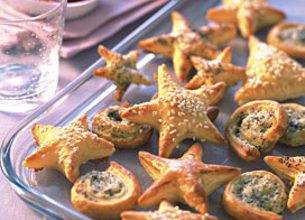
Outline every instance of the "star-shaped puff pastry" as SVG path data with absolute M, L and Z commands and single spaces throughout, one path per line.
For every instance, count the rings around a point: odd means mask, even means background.
M 236 34 L 236 30 L 234 25 L 227 24 L 211 26 L 203 26 L 198 29 L 194 30 L 186 19 L 178 12 L 172 12 L 172 21 L 173 25 L 171 34 L 165 34 L 140 41 L 139 45 L 143 50 L 157 54 L 161 54 L 167 57 L 172 58 L 175 72 L 180 81 L 185 81 L 192 67 L 190 56 L 194 55 L 210 59 L 215 58 L 218 53 L 217 47 L 231 40 Z
M 190 89 L 196 89 L 203 85 L 212 85 L 218 82 L 225 82 L 227 87 L 233 86 L 241 80 L 246 79 L 245 68 L 241 67 L 231 64 L 232 53 L 232 49 L 228 47 L 213 60 L 210 61 L 200 57 L 194 56 L 191 57 L 191 61 L 193 65 L 197 71 L 197 73 L 185 86 L 185 88 Z
M 33 125 L 32 132 L 38 148 L 23 161 L 24 166 L 37 170 L 44 168 L 53 168 L 58 170 L 63 173 L 70 182 L 74 182 L 79 175 L 79 168 L 81 165 L 89 160 L 100 159 L 108 157 L 115 151 L 114 145 L 112 143 L 105 140 L 90 132 L 88 128 L 87 116 L 84 116 L 65 127 L 58 127 L 47 125 Z
M 239 27 L 239 29 L 243 37 L 248 37 L 254 34 L 257 30 L 274 25 L 284 20 L 286 16 L 283 12 L 268 5 L 266 0 L 223 0 L 223 5 L 219 7 L 213 8 L 208 10 L 207 17 L 208 20 L 213 21 L 220 23 L 232 23 Z
M 169 157 L 177 144 L 184 139 L 189 138 L 193 138 L 204 139 L 216 144 L 222 144 L 227 143 L 223 137 L 207 116 L 207 110 L 210 105 L 218 101 L 222 96 L 223 91 L 225 87 L 225 83 L 222 82 L 210 87 L 203 86 L 196 90 L 187 90 L 180 87 L 177 82 L 174 81 L 165 65 L 164 64 L 158 67 L 158 96 L 149 102 L 138 104 L 121 111 L 120 116 L 130 121 L 140 124 L 148 124 L 159 130 L 160 134 L 159 141 L 159 156 L 165 157 Z
M 138 200 L 138 204 L 143 207 L 149 207 L 157 205 L 164 199 L 173 202 L 181 202 L 187 204 L 202 214 L 207 213 L 209 209 L 208 195 L 212 193 L 218 188 L 223 185 L 236 176 L 240 174 L 240 169 L 233 167 L 221 165 L 214 165 L 206 164 L 201 161 L 203 154 L 201 144 L 195 143 L 180 159 L 169 159 L 156 156 L 146 152 L 139 152 L 139 156 L 140 162 L 147 172 L 152 178 L 154 182 L 141 196 Z
M 203 215 L 195 213 L 189 212 L 191 211 L 180 210 L 178 206 L 174 207 L 169 201 L 164 200 L 160 203 L 158 211 L 126 211 L 121 214 L 121 216 L 122 220 L 160 220 L 164 219 L 169 220 L 217 220 L 217 217 L 212 216 L 208 214 L 207 213 Z
M 235 99 L 240 105 L 253 100 L 268 100 L 283 101 L 288 99 L 295 98 L 305 95 L 305 69 L 301 65 L 291 58 L 284 52 L 274 47 L 261 42 L 256 37 L 250 37 L 249 42 L 250 54 L 248 60 L 246 73 L 247 75 L 247 79 L 236 93 Z
M 305 207 L 305 157 L 303 156 L 288 157 L 284 156 L 265 156 L 264 160 L 278 175 L 288 180 L 292 185 L 289 195 L 287 205 L 288 209 L 292 212 L 295 212 L 300 209 Z
M 139 51 L 131 51 L 126 55 L 122 55 L 118 53 L 111 51 L 103 46 L 101 44 L 98 48 L 99 54 L 104 58 L 107 64 L 106 66 L 98 68 L 93 74 L 95 76 L 103 77 L 114 81 L 114 83 L 117 87 L 115 94 L 115 100 L 121 101 L 122 97 L 128 88 L 132 83 L 138 84 L 151 85 L 151 82 L 147 79 L 144 76 L 140 71 L 136 69 L 136 63 L 139 56 Z

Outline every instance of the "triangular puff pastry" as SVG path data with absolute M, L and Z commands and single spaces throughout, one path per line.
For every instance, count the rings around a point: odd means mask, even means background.
M 172 12 L 172 22 L 173 24 L 172 33 L 165 34 L 140 41 L 139 45 L 143 50 L 157 54 L 161 54 L 166 57 L 172 58 L 176 75 L 180 81 L 185 81 L 192 67 L 190 56 L 194 55 L 210 59 L 215 58 L 219 52 L 217 49 L 218 46 L 222 45 L 232 39 L 236 34 L 236 29 L 234 25 L 228 24 L 209 26 L 203 26 L 198 29 L 193 29 L 188 21 L 178 12 Z
M 222 6 L 210 9 L 207 14 L 207 20 L 214 21 L 220 23 L 233 23 L 238 26 L 241 33 L 243 37 L 248 37 L 254 34 L 258 30 L 262 28 L 271 26 L 278 23 L 283 20 L 286 16 L 283 12 L 272 7 L 268 5 L 266 0 L 222 0 L 223 4 Z
M 305 70 L 301 65 L 291 58 L 284 52 L 279 50 L 274 47 L 261 42 L 256 37 L 250 37 L 249 45 L 250 51 L 250 55 L 248 59 L 247 69 L 246 73 L 248 78 L 237 92 L 235 96 L 235 99 L 240 105 L 253 100 L 259 100 L 266 99 L 278 101 L 283 101 L 288 99 L 295 98 L 305 95 Z
M 222 165 L 206 164 L 201 161 L 203 153 L 201 144 L 195 143 L 180 159 L 169 159 L 156 156 L 147 152 L 139 152 L 139 160 L 146 171 L 152 178 L 154 182 L 142 195 L 138 200 L 138 204 L 143 207 L 149 207 L 157 205 L 164 199 L 173 202 L 182 202 L 187 204 L 202 214 L 208 213 L 209 208 L 208 196 L 230 180 L 240 174 L 240 169 L 234 167 Z
M 89 160 L 100 159 L 108 157 L 115 151 L 114 145 L 104 139 L 100 138 L 95 134 L 91 133 L 88 128 L 87 116 L 84 116 L 64 127 L 57 127 L 49 125 L 35 125 L 32 129 L 33 136 L 38 146 L 39 147 L 22 162 L 24 166 L 37 170 L 45 168 L 53 168 L 58 170 L 63 173 L 70 182 L 74 182 L 79 175 L 79 167 Z

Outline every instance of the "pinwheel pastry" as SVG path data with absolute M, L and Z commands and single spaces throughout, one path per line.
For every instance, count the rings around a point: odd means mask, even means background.
M 137 204 L 137 200 L 141 193 L 141 187 L 137 178 L 127 169 L 115 162 L 111 162 L 110 167 L 105 171 L 92 171 L 77 179 L 71 190 L 71 201 L 74 207 L 79 211 L 95 219 L 107 219 L 118 218 L 122 211 L 131 210 L 135 208 Z
M 106 108 L 102 110 L 94 116 L 92 123 L 92 128 L 93 132 L 97 134 L 100 137 L 104 138 L 109 141 L 113 143 L 116 147 L 121 148 L 136 148 L 144 145 L 148 141 L 151 136 L 152 132 L 152 128 L 148 125 L 142 125 L 134 123 L 120 117 L 119 112 L 127 107 L 126 105 L 123 107 L 117 106 L 113 106 Z
M 115 150 L 113 144 L 102 138 L 99 138 L 96 134 L 92 134 L 88 129 L 88 125 L 87 116 L 84 116 L 79 119 L 64 127 L 57 127 L 49 125 L 33 125 L 32 132 L 38 148 L 23 161 L 24 166 L 37 170 L 44 168 L 53 168 L 58 170 L 64 174 L 69 181 L 74 182 L 79 175 L 79 167 L 83 164 L 90 160 L 100 159 L 109 157 Z
M 209 207 L 208 196 L 221 186 L 236 176 L 240 174 L 240 169 L 233 167 L 221 165 L 213 165 L 202 163 L 202 146 L 196 142 L 180 159 L 169 159 L 153 155 L 147 152 L 139 152 L 139 156 L 140 162 L 147 172 L 152 178 L 154 182 L 141 196 L 138 201 L 138 204 L 143 207 L 149 207 L 157 205 L 164 199 L 165 199 L 171 202 L 180 202 L 185 203 L 199 212 L 199 213 L 204 214 L 209 211 Z
M 178 12 L 172 12 L 172 21 L 173 25 L 171 34 L 165 34 L 140 41 L 139 45 L 143 50 L 157 54 L 161 54 L 166 57 L 172 58 L 175 72 L 180 81 L 185 81 L 192 67 L 189 57 L 194 55 L 210 59 L 215 58 L 219 52 L 216 47 L 224 44 L 233 38 L 236 34 L 236 29 L 234 25 L 226 24 L 211 26 L 203 26 L 198 29 L 194 30 L 186 19 Z
M 261 42 L 256 37 L 250 37 L 249 44 L 250 50 L 250 54 L 248 61 L 246 73 L 247 75 L 247 79 L 235 95 L 235 99 L 240 105 L 253 100 L 258 100 L 267 99 L 279 101 L 283 101 L 288 99 L 295 98 L 305 95 L 305 69 L 297 62 L 289 57 L 285 52 L 281 51 L 274 47 Z
M 250 102 L 238 108 L 230 117 L 226 125 L 225 134 L 233 151 L 241 158 L 248 161 L 256 161 L 260 156 L 260 154 L 270 151 L 275 145 L 279 138 L 283 136 L 287 130 L 288 122 L 287 115 L 283 106 L 274 101 L 266 100 L 262 100 L 260 101 L 256 101 Z
M 239 29 L 243 37 L 248 37 L 254 34 L 259 29 L 275 25 L 285 19 L 285 14 L 281 11 L 270 6 L 268 4 L 266 0 L 222 0 L 223 4 L 222 6 L 214 8 L 208 10 L 207 15 L 207 20 L 214 21 L 220 23 L 232 23 L 239 27 Z
M 160 131 L 159 144 L 159 156 L 164 157 L 169 157 L 177 144 L 184 139 L 189 138 L 193 138 L 204 139 L 216 144 L 222 144 L 226 143 L 225 140 L 221 134 L 213 124 L 207 115 L 208 106 L 217 101 L 222 97 L 225 84 L 222 82 L 210 87 L 203 86 L 196 90 L 187 90 L 180 87 L 173 79 L 170 75 L 167 68 L 164 64 L 158 67 L 158 95 L 149 102 L 143 103 L 130 107 L 127 109 L 120 112 L 121 117 L 139 124 L 148 124 L 154 127 Z
M 283 178 L 288 180 L 292 186 L 288 198 L 287 206 L 290 211 L 294 213 L 300 209 L 305 207 L 305 157 L 303 156 L 288 157 L 284 156 L 265 156 L 264 160 L 277 174 Z
M 289 103 L 285 104 L 281 104 L 283 105 L 286 111 L 288 118 L 288 126 L 287 131 L 284 136 L 281 137 L 280 142 L 292 147 L 295 147 L 305 145 L 305 107 L 301 105 L 293 103 Z
M 202 214 L 193 213 L 189 211 L 181 210 L 176 205 L 175 207 L 169 202 L 165 200 L 164 200 L 160 203 L 159 208 L 157 211 L 126 211 L 121 214 L 121 216 L 122 220 L 217 220 L 217 217 L 212 216 L 206 213 L 207 214 L 200 215 Z
M 244 173 L 236 177 L 227 184 L 224 191 L 222 199 L 223 206 L 230 215 L 239 220 L 281 220 L 283 216 L 281 216 L 286 206 L 287 196 L 284 183 L 275 175 L 266 171 L 261 170 L 257 171 L 253 171 Z
M 268 44 L 272 45 L 276 47 L 285 52 L 292 57 L 296 58 L 303 59 L 305 58 L 305 24 L 299 23 L 281 23 L 272 28 L 272 29 L 269 33 L 267 39 Z
M 139 51 L 132 51 L 126 55 L 122 55 L 118 53 L 111 51 L 104 47 L 105 46 L 99 45 L 98 50 L 99 54 L 106 60 L 107 65 L 99 68 L 92 74 L 95 76 L 103 77 L 113 81 L 117 88 L 115 94 L 115 100 L 120 102 L 125 92 L 132 83 L 139 84 L 147 85 L 151 85 L 151 82 L 147 79 L 144 76 L 140 71 L 136 69 L 136 63 L 139 56 Z
M 227 87 L 233 86 L 240 81 L 246 79 L 245 68 L 233 65 L 229 62 L 231 62 L 232 52 L 231 48 L 227 48 L 217 56 L 216 59 L 210 61 L 200 57 L 194 56 L 191 57 L 191 61 L 193 65 L 197 71 L 197 73 L 185 86 L 185 88 L 190 89 L 196 89 L 203 85 L 212 85 L 218 82 L 225 82 Z

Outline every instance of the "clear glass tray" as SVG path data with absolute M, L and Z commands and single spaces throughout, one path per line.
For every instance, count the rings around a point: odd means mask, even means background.
M 54 170 L 46 169 L 36 173 L 22 166 L 22 162 L 35 148 L 30 130 L 34 123 L 47 124 L 62 126 L 84 114 L 88 115 L 90 120 L 100 110 L 108 106 L 116 104 L 113 100 L 114 85 L 110 82 L 101 78 L 92 77 L 92 71 L 105 63 L 101 58 L 50 101 L 41 107 L 29 116 L 7 134 L 2 143 L 1 156 L 1 166 L 6 176 L 19 196 L 38 211 L 52 219 L 90 219 L 74 209 L 70 202 L 70 193 L 71 185 L 62 174 Z M 116 46 L 113 50 L 124 53 L 137 48 L 136 44 L 138 40 L 163 33 L 171 32 L 171 25 L 170 12 L 177 9 L 191 22 L 193 27 L 198 27 L 207 23 L 204 16 L 207 9 L 216 5 L 219 1 L 211 0 L 199 1 L 199 0 L 171 1 Z M 140 179 L 143 191 L 153 182 L 139 163 L 137 155 L 139 149 L 157 154 L 158 148 L 158 135 L 155 131 L 153 137 L 147 145 L 135 150 L 118 150 L 107 161 L 115 160 L 129 169 Z M 253 163 L 245 162 L 240 159 L 225 146 L 214 146 L 209 143 L 203 143 L 204 156 L 203 160 L 207 163 L 222 164 L 241 167 L 243 172 L 250 170 L 265 169 L 269 170 L 262 160 Z M 142 53 L 137 66 L 152 80 L 158 65 L 165 63 L 170 69 L 172 66 L 171 61 L 162 57 L 151 54 Z M 216 121 L 216 125 L 222 132 L 229 116 L 238 105 L 232 100 L 238 85 L 228 90 L 224 99 L 219 105 L 221 111 Z M 138 103 L 149 100 L 156 91 L 156 86 L 131 86 L 122 100 L 132 103 Z M 233 63 L 238 65 L 245 66 L 248 54 L 247 41 L 237 36 L 227 45 L 233 47 Z M 233 219 L 224 212 L 221 203 L 222 187 L 209 197 L 211 208 L 210 213 L 217 216 L 221 219 Z M 268 154 L 279 155 L 304 155 L 305 148 L 290 149 L 283 147 L 277 147 Z M 91 161 L 81 167 L 81 175 L 92 169 L 105 169 L 110 163 Z M 192 144 L 193 140 L 186 140 L 175 151 L 172 157 L 178 157 Z M 285 215 L 286 219 L 302 219 L 305 214 L 305 209 L 291 215 L 287 210 Z M 305 105 L 305 97 L 292 101 Z M 301 16 L 305 19 L 304 13 L 296 13 Z M 180 205 L 184 210 L 189 208 L 184 205 Z M 295 10 L 302 10 L 302 7 L 295 7 Z M 265 37 L 264 33 L 259 37 Z

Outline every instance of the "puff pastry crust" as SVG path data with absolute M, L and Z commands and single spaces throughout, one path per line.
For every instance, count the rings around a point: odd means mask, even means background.
M 268 4 L 266 0 L 223 0 L 223 5 L 219 7 L 213 8 L 208 10 L 207 15 L 207 20 L 214 21 L 220 23 L 232 23 L 236 25 L 239 29 L 243 37 L 248 37 L 254 34 L 259 29 L 275 25 L 285 19 L 286 15 L 281 11 L 270 6 Z
M 200 144 L 196 143 L 179 159 L 169 159 L 153 155 L 147 152 L 139 152 L 139 156 L 140 162 L 146 171 L 152 178 L 154 182 L 141 196 L 138 201 L 138 204 L 143 207 L 149 207 L 157 205 L 164 199 L 173 202 L 179 201 L 187 204 L 202 214 L 207 213 L 209 210 L 208 196 L 221 186 L 240 173 L 240 169 L 233 167 L 221 165 L 214 165 L 206 164 L 201 161 L 202 157 L 202 148 Z
M 207 112 L 208 106 L 221 98 L 226 84 L 222 82 L 210 87 L 203 86 L 196 90 L 187 90 L 180 87 L 169 74 L 167 67 L 164 64 L 158 67 L 158 96 L 153 99 L 149 102 L 138 104 L 121 111 L 121 117 L 139 124 L 148 124 L 158 129 L 160 133 L 159 142 L 159 156 L 165 157 L 169 157 L 177 144 L 184 139 L 189 138 L 193 138 L 204 139 L 216 144 L 222 144 L 226 143 L 223 137 L 207 116 Z
M 122 220 L 217 220 L 217 217 L 212 216 L 208 214 L 207 213 L 202 215 L 200 214 L 189 212 L 191 211 L 180 210 L 178 206 L 174 206 L 169 202 L 165 200 L 164 200 L 160 203 L 159 208 L 157 211 L 126 211 L 121 214 L 121 216 Z
M 262 153 L 268 152 L 274 147 L 276 143 L 286 132 L 288 125 L 287 115 L 283 106 L 276 102 L 268 100 L 262 100 L 250 102 L 236 109 L 230 117 L 226 125 L 225 134 L 233 151 L 241 158 L 248 161 L 254 161 L 258 159 Z
M 115 100 L 120 101 L 128 88 L 132 83 L 136 84 L 151 85 L 151 83 L 136 67 L 137 60 L 139 56 L 139 51 L 131 51 L 126 55 L 122 55 L 118 53 L 111 51 L 102 45 L 99 45 L 98 50 L 99 54 L 106 60 L 107 65 L 99 68 L 92 74 L 95 76 L 103 77 L 113 81 L 117 88 L 114 96 Z
M 301 105 L 293 103 L 282 104 L 284 107 L 288 117 L 288 125 L 287 132 L 281 137 L 280 142 L 292 147 L 295 147 L 305 145 L 305 107 Z
M 235 95 L 235 99 L 240 105 L 253 100 L 257 100 L 268 99 L 278 101 L 283 101 L 288 99 L 295 98 L 305 95 L 305 69 L 297 62 L 289 57 L 285 52 L 281 51 L 274 47 L 261 42 L 256 37 L 250 37 L 249 43 L 250 53 L 248 60 L 246 75 L 247 73 L 247 79 Z
M 285 51 L 288 55 L 292 57 L 301 59 L 305 59 L 305 24 L 301 23 L 285 23 L 283 22 L 273 27 L 269 33 L 267 37 L 267 40 L 268 44 L 272 45 L 283 51 Z
M 142 125 L 134 123 L 120 117 L 119 111 L 126 109 L 126 107 L 115 106 L 111 106 L 102 110 L 93 117 L 92 124 L 92 131 L 99 136 L 111 142 L 118 148 L 126 148 L 124 149 L 136 148 L 144 145 L 148 141 L 152 134 L 152 128 L 148 125 Z
M 291 183 L 292 187 L 289 194 L 288 199 L 287 206 L 290 211 L 294 213 L 300 209 L 305 207 L 305 157 L 303 156 L 288 157 L 284 156 L 265 156 L 264 160 L 278 175 L 287 180 Z
M 141 193 L 141 187 L 137 178 L 127 169 L 115 162 L 111 162 L 110 167 L 105 171 L 92 171 L 77 179 L 71 190 L 71 201 L 74 207 L 79 211 L 95 219 L 107 219 L 118 218 L 123 211 L 134 209 L 137 204 L 137 200 Z
M 219 82 L 225 82 L 227 87 L 233 86 L 241 80 L 245 80 L 246 76 L 245 72 L 245 68 L 234 65 L 230 63 L 232 55 L 232 49 L 228 47 L 213 60 L 210 61 L 200 57 L 194 56 L 191 57 L 191 61 L 193 65 L 197 71 L 196 75 L 185 85 L 185 88 L 190 89 L 196 89 L 203 85 L 213 85 Z
M 63 173 L 70 182 L 74 182 L 79 175 L 79 167 L 83 164 L 90 160 L 100 159 L 108 157 L 115 151 L 114 145 L 110 142 L 97 136 L 89 131 L 88 126 L 87 116 L 84 116 L 65 127 L 57 127 L 49 125 L 33 125 L 32 132 L 38 148 L 23 161 L 24 166 L 37 170 L 44 168 L 53 168 L 58 170 Z
M 192 67 L 189 57 L 192 55 L 203 57 L 209 59 L 215 58 L 218 53 L 217 46 L 222 45 L 232 39 L 236 34 L 236 29 L 234 25 L 226 24 L 211 26 L 203 26 L 198 29 L 194 30 L 186 19 L 178 12 L 172 12 L 172 33 L 168 34 L 165 34 L 140 41 L 138 45 L 144 50 L 150 52 L 157 54 L 161 54 L 166 57 L 172 58 L 175 72 L 180 81 L 185 81 Z
M 223 206 L 228 214 L 239 220 L 282 220 L 282 214 L 286 206 L 287 196 L 284 183 L 275 175 L 266 171 L 260 170 L 258 171 L 253 171 L 244 173 L 236 177 L 226 185 L 222 198 Z

